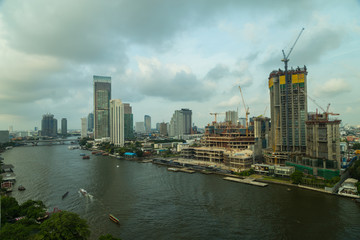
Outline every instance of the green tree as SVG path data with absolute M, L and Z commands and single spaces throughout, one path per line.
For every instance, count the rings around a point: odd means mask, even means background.
M 304 174 L 300 171 L 296 170 L 295 172 L 291 174 L 290 179 L 291 179 L 293 184 L 299 184 L 303 183 L 303 178 Z
M 54 239 L 55 240 L 61 239 L 68 240 L 77 240 L 86 239 L 90 236 L 90 232 L 89 227 L 85 219 L 81 219 L 77 214 L 70 212 L 66 211 L 62 211 L 52 215 L 49 219 L 43 222 L 40 227 L 40 231 L 38 235 L 39 239 L 50 240 Z
M 3 196 L 1 198 L 1 224 L 5 224 L 7 221 L 15 218 L 20 216 L 20 208 L 18 203 L 15 198 L 11 197 Z
M 352 149 L 357 150 L 359 150 L 360 148 L 360 143 L 354 143 L 352 147 Z
M 41 201 L 28 200 L 21 205 L 20 206 L 20 215 L 23 216 L 27 216 L 27 218 L 32 219 L 36 219 L 44 216 L 46 211 L 44 210 L 46 209 L 45 204 Z
M 37 231 L 39 227 L 35 224 L 28 224 L 24 223 L 24 219 L 19 221 L 13 224 L 8 223 L 3 226 L 2 227 L 0 233 L 0 239 L 13 240 L 21 240 L 32 239 L 32 235 Z
M 111 235 L 112 234 L 106 234 L 108 235 L 103 235 L 99 237 L 99 240 L 122 240 L 120 238 L 116 238 Z

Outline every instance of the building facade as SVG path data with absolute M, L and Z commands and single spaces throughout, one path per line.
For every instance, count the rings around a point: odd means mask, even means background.
M 83 118 L 81 118 L 81 138 L 83 138 L 87 137 L 87 118 L 85 117 Z
M 5 143 L 9 142 L 9 131 L 7 130 L 0 130 L 0 143 Z
M 129 103 L 123 103 L 124 107 L 124 139 L 127 140 L 133 140 L 134 138 L 134 124 L 133 119 L 132 108 Z
M 93 113 L 89 113 L 88 116 L 88 132 L 93 132 L 94 128 L 94 115 Z
M 192 132 L 192 111 L 188 109 L 183 109 L 179 110 L 176 110 L 173 115 L 171 119 L 169 127 L 169 131 L 168 133 L 170 137 L 180 137 L 184 135 L 191 134 Z
M 63 135 L 67 135 L 67 120 L 66 118 L 62 118 L 61 121 L 61 134 Z
M 163 122 L 159 124 L 159 129 L 160 135 L 165 136 L 169 135 L 168 134 L 168 130 L 167 132 L 168 126 L 168 124 L 164 122 Z
M 135 131 L 138 133 L 145 133 L 145 127 L 144 122 L 136 122 L 135 125 Z
M 110 116 L 109 112 L 110 110 L 111 88 L 111 77 L 101 76 L 93 76 L 94 86 L 94 138 L 97 139 L 105 138 L 110 136 Z
M 307 72 L 306 67 L 302 68 L 298 68 L 295 70 L 288 70 L 287 74 L 283 71 L 279 69 L 271 72 L 268 81 L 269 85 L 270 97 L 271 121 L 272 125 L 271 138 L 271 143 L 276 152 L 293 152 L 304 153 L 306 150 L 306 131 L 305 122 L 307 119 Z
M 238 121 L 238 112 L 236 111 L 227 111 L 225 114 L 225 121 L 231 123 L 233 125 L 237 125 Z
M 57 119 L 55 119 L 53 114 L 44 114 L 41 123 L 41 136 L 55 137 L 57 134 Z
M 145 115 L 144 117 L 145 131 L 146 133 L 150 133 L 151 131 L 151 117 L 149 115 Z
M 116 146 L 120 146 L 120 147 L 124 146 L 124 106 L 121 100 L 119 99 L 113 99 L 115 100 L 110 100 L 110 142 Z

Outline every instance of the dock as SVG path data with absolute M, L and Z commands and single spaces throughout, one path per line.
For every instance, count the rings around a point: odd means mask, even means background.
M 247 178 L 243 179 L 230 177 L 226 177 L 222 179 L 226 180 L 236 182 L 248 184 L 262 187 L 268 186 L 268 184 L 259 182 L 257 182 L 253 179 L 251 178 Z
M 168 171 L 179 172 L 192 173 L 196 173 L 194 172 L 196 171 L 185 168 L 175 168 L 171 167 L 167 169 L 169 170 Z

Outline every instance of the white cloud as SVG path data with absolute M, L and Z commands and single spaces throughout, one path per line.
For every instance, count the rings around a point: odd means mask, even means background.
M 326 80 L 324 84 L 317 86 L 315 91 L 314 92 L 316 96 L 323 97 L 329 97 L 329 98 L 351 91 L 351 87 L 349 83 L 346 80 L 342 79 L 329 79 L 331 80 Z

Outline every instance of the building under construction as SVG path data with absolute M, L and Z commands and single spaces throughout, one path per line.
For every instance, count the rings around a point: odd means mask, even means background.
M 254 124 L 258 129 L 257 133 L 259 137 L 268 135 L 261 132 L 264 131 L 269 130 L 269 126 L 266 127 L 266 123 L 269 124 L 269 119 L 265 117 L 265 124 L 261 122 L 261 117 L 256 120 L 251 119 L 250 124 L 248 128 L 238 124 L 231 124 L 231 122 L 226 122 L 220 123 L 214 122 L 205 127 L 205 133 L 201 141 L 201 147 L 192 147 L 183 149 L 181 153 L 183 158 L 190 158 L 202 161 L 224 164 L 235 171 L 240 171 L 250 169 L 254 161 L 257 152 L 261 154 L 261 150 L 256 152 L 256 147 L 262 147 L 266 142 L 259 140 L 255 137 Z M 255 143 L 259 142 L 259 144 Z
M 268 79 L 270 94 L 270 102 L 271 120 L 272 124 L 270 142 L 271 149 L 264 151 L 264 156 L 268 163 L 277 164 L 284 164 L 289 155 L 305 153 L 306 149 L 306 135 L 305 122 L 307 119 L 307 78 L 307 71 L 305 66 L 302 68 L 298 68 L 289 70 L 286 72 L 281 70 L 281 69 L 271 72 Z
M 329 179 L 340 174 L 341 161 L 340 154 L 340 137 L 339 126 L 341 121 L 336 119 L 329 119 L 329 114 L 334 115 L 339 115 L 331 113 L 325 112 L 321 114 L 315 113 L 309 113 L 306 123 L 306 131 L 307 135 L 306 142 L 307 146 L 306 149 L 306 153 L 302 156 L 291 157 L 285 164 L 289 166 L 293 166 L 297 169 L 309 174 L 318 176 Z

